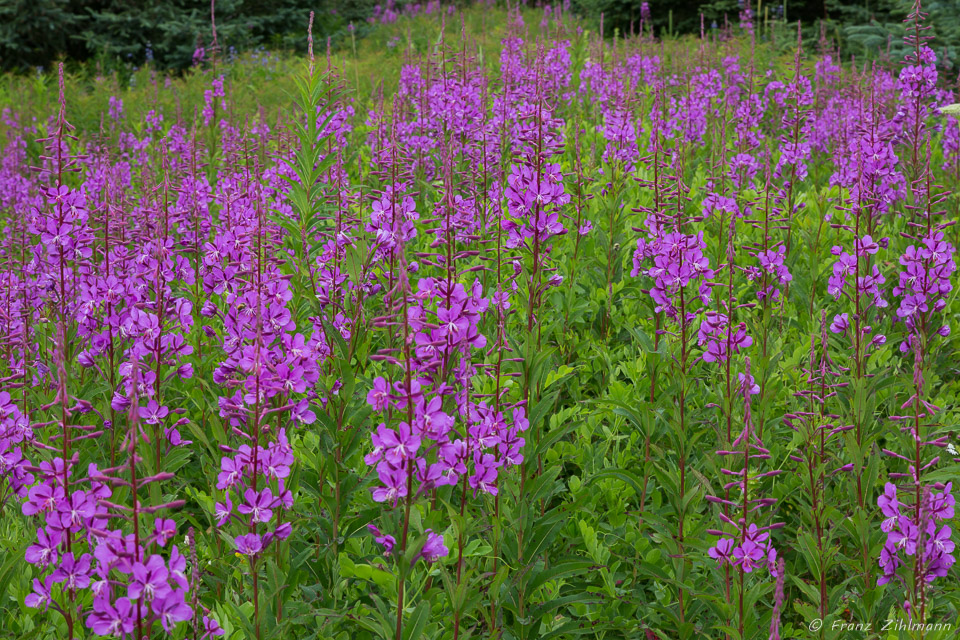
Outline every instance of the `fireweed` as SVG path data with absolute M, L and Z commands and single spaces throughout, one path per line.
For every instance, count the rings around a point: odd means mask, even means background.
M 136 466 L 139 461 L 136 443 L 180 441 L 162 426 L 170 410 L 159 406 L 154 398 L 145 408 L 139 406 L 139 398 L 153 398 L 160 388 L 160 381 L 151 378 L 144 385 L 144 373 L 161 374 L 160 364 L 141 370 L 143 356 L 152 350 L 154 357 L 169 349 L 169 340 L 161 347 L 161 331 L 153 311 L 165 318 L 167 308 L 155 298 L 131 307 L 122 353 L 129 359 L 122 374 L 126 381 L 114 399 L 114 408 L 128 409 L 130 430 L 121 448 L 129 454 L 129 464 L 100 470 L 96 463 L 89 463 L 86 478 L 75 473 L 80 457 L 70 450 L 79 442 L 102 437 L 104 431 L 92 425 L 77 424 L 75 416 L 95 415 L 102 420 L 103 415 L 88 402 L 71 397 L 67 356 L 71 347 L 67 336 L 83 334 L 95 326 L 102 309 L 98 300 L 98 287 L 120 288 L 117 279 L 108 280 L 99 275 L 84 190 L 74 190 L 65 184 L 65 173 L 76 163 L 67 146 L 70 125 L 66 121 L 62 67 L 60 72 L 61 101 L 56 134 L 50 138 L 50 175 L 56 181 L 47 191 L 50 213 L 38 211 L 35 219 L 44 258 L 53 268 L 49 272 L 52 305 L 56 319 L 54 404 L 60 406 L 60 432 L 49 439 L 59 447 L 37 442 L 38 447 L 60 454 L 36 468 L 39 483 L 30 489 L 22 506 L 24 515 L 42 518 L 45 525 L 37 530 L 37 541 L 26 550 L 26 562 L 39 566 L 42 578 L 34 578 L 33 591 L 25 603 L 33 608 L 56 609 L 65 619 L 69 635 L 81 620 L 95 635 L 150 634 L 156 622 L 164 631 L 172 632 L 175 625 L 194 616 L 186 601 L 185 561 L 174 544 L 168 560 L 158 553 L 178 531 L 175 521 L 165 516 L 154 518 L 152 514 L 183 505 L 183 500 L 143 506 L 138 495 L 139 487 L 170 478 L 172 474 L 156 471 L 153 475 L 137 478 Z M 76 356 L 82 367 L 96 367 L 100 351 L 87 351 Z M 113 487 L 124 487 L 132 498 L 132 506 L 113 503 Z M 111 519 L 129 522 L 132 533 L 107 527 Z M 79 289 L 79 297 L 67 297 L 67 278 L 71 279 L 71 290 Z M 83 593 L 92 593 L 92 607 L 85 610 Z M 162 266 L 142 260 L 158 275 Z M 154 426 L 152 435 L 141 428 L 141 421 Z M 116 430 L 118 421 L 103 421 L 105 427 Z M 151 521 L 153 529 L 141 532 L 141 525 Z M 124 470 L 129 470 L 129 481 L 117 477 Z M 83 279 L 83 289 L 74 288 L 78 279 Z M 107 241 L 98 250 L 109 252 Z
M 814 570 L 819 592 L 817 609 L 821 617 L 826 617 L 829 610 L 828 576 L 834 559 L 829 552 L 833 532 L 830 527 L 829 508 L 829 490 L 833 484 L 832 477 L 841 470 L 849 470 L 848 465 L 838 468 L 834 467 L 840 446 L 834 443 L 845 433 L 854 429 L 853 425 L 836 425 L 840 416 L 829 411 L 841 390 L 850 384 L 839 380 L 840 372 L 830 356 L 826 311 L 821 316 L 819 335 L 811 335 L 808 363 L 803 370 L 803 387 L 793 395 L 806 404 L 794 413 L 785 414 L 784 420 L 795 432 L 794 441 L 797 445 L 797 452 L 790 455 L 790 459 L 798 464 L 797 469 L 804 479 L 809 495 L 809 514 L 805 514 L 806 523 L 813 531 L 801 533 L 803 554 L 809 566 Z
M 200 38 L 192 71 L 179 81 L 140 71 L 133 88 L 109 92 L 110 78 L 76 103 L 81 133 L 66 124 L 67 78 L 47 114 L 38 95 L 0 113 L 0 491 L 5 537 L 0 580 L 31 615 L 4 608 L 3 630 L 40 637 L 284 636 L 423 637 L 624 635 L 629 637 L 784 636 L 817 618 L 880 620 L 896 607 L 912 620 L 936 621 L 952 608 L 955 442 L 951 433 L 956 204 L 942 187 L 957 173 L 958 128 L 937 109 L 955 100 L 925 39 L 919 5 L 909 20 L 907 64 L 840 62 L 825 31 L 817 49 L 801 41 L 785 63 L 774 54 L 793 27 L 744 15 L 744 28 L 705 29 L 699 41 L 658 40 L 649 7 L 640 10 L 642 36 L 591 33 L 564 8 L 468 13 L 461 22 L 432 7 L 395 13 L 380 29 L 396 36 L 397 77 L 372 85 L 331 43 L 295 77 L 294 104 L 276 109 L 289 69 L 242 58 L 226 63 L 216 39 Z M 494 17 L 505 21 L 499 49 L 472 25 Z M 440 31 L 429 51 L 417 49 L 425 24 Z M 721 539 L 701 546 L 709 525 Z
M 932 181 L 929 159 L 921 160 L 920 153 L 930 145 L 926 121 L 937 75 L 934 54 L 925 44 L 923 21 L 925 17 L 918 1 L 907 21 L 907 43 L 914 46 L 900 75 L 900 85 L 905 94 L 906 137 L 914 151 L 911 169 L 915 177 L 911 185 L 913 219 L 907 222 L 911 232 L 902 232 L 903 236 L 919 244 L 909 244 L 898 262 L 903 267 L 892 293 L 900 299 L 896 314 L 906 327 L 906 337 L 899 350 L 914 360 L 912 394 L 900 407 L 900 411 L 910 409 L 910 414 L 890 416 L 907 436 L 906 456 L 887 448 L 882 452 L 907 463 L 907 472 L 892 472 L 877 503 L 885 519 L 881 527 L 887 536 L 878 561 L 882 572 L 876 584 L 899 582 L 906 596 L 902 606 L 909 617 L 926 620 L 930 583 L 946 575 L 955 562 L 951 527 L 939 523 L 953 518 L 955 500 L 952 494 L 952 483 L 924 482 L 923 475 L 940 463 L 940 456 L 926 453 L 929 448 L 944 449 L 948 443 L 945 437 L 929 433 L 930 421 L 941 408 L 928 400 L 925 378 L 929 355 L 938 341 L 951 334 L 949 322 L 938 319 L 953 288 L 950 278 L 956 269 L 953 246 L 945 240 L 943 230 L 955 221 L 937 222 L 946 212 L 934 209 L 947 197 Z
M 708 501 L 728 506 L 733 517 L 719 513 L 720 520 L 735 529 L 733 535 L 717 529 L 707 533 L 721 536 L 715 545 L 708 550 L 708 555 L 720 564 L 734 566 L 739 576 L 738 603 L 738 630 L 742 638 L 749 622 L 745 608 L 745 575 L 764 567 L 780 581 L 779 571 L 784 569 L 777 564 L 777 553 L 771 538 L 771 531 L 782 528 L 784 522 L 764 524 L 759 513 L 776 504 L 777 499 L 759 496 L 751 492 L 751 485 L 756 487 L 763 479 L 779 475 L 781 470 L 758 471 L 759 461 L 770 460 L 770 455 L 755 431 L 751 409 L 751 397 L 761 392 L 750 372 L 750 359 L 746 358 L 745 372 L 739 374 L 739 391 L 744 401 L 743 429 L 731 443 L 730 449 L 717 451 L 718 455 L 738 460 L 740 469 L 720 469 L 723 474 L 740 479 L 729 482 L 724 488 L 740 490 L 740 497 L 722 498 L 709 495 Z
M 676 505 L 677 529 L 675 554 L 679 559 L 677 571 L 679 578 L 685 574 L 687 561 L 684 546 L 684 530 L 686 494 L 686 397 L 689 374 L 695 362 L 692 351 L 694 322 L 709 306 L 711 295 L 710 282 L 715 275 L 704 252 L 703 231 L 687 235 L 684 228 L 686 221 L 679 203 L 682 197 L 680 181 L 676 181 L 667 188 L 661 207 L 651 210 L 645 222 L 648 236 L 638 240 L 633 259 L 633 276 L 645 275 L 653 282 L 648 292 L 653 304 L 653 312 L 665 318 L 665 328 L 657 331 L 668 336 L 674 356 L 673 374 L 677 376 L 679 387 L 673 436 L 679 459 L 678 463 L 677 494 L 680 498 Z M 682 588 L 678 590 L 679 619 L 683 622 L 685 615 L 684 592 Z M 655 152 L 652 162 L 656 168 L 659 163 Z M 644 262 L 653 262 L 649 267 L 643 268 Z

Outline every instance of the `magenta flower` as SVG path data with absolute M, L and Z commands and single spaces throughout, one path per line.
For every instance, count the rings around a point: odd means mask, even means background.
M 754 568 L 762 565 L 768 558 L 769 551 L 772 550 L 765 542 L 769 535 L 765 533 L 758 533 L 757 528 L 755 524 L 751 524 L 742 543 L 733 550 L 733 564 L 742 566 L 743 570 L 747 573 L 752 572 Z
M 151 399 L 146 407 L 140 407 L 138 411 L 140 418 L 144 420 L 147 424 L 154 425 L 161 424 L 169 413 L 169 409 L 165 406 L 160 406 L 155 400 Z
M 51 575 L 53 582 L 62 584 L 64 589 L 75 591 L 75 590 L 87 588 L 90 584 L 90 572 L 91 558 L 90 554 L 84 554 L 76 561 L 73 552 L 67 552 L 63 557 L 58 567 Z
M 492 495 L 497 495 L 498 491 L 496 483 L 498 473 L 497 470 L 499 464 L 493 454 L 483 454 L 482 457 L 478 454 L 475 463 L 475 469 L 474 474 L 470 476 L 469 481 L 470 487 L 473 488 L 475 493 L 478 491 Z
M 55 488 L 45 483 L 44 483 L 30 489 L 28 493 L 28 499 L 23 504 L 21 509 L 24 515 L 30 516 L 40 513 L 44 513 L 54 511 L 58 503 L 63 500 L 64 494 L 63 489 L 59 486 Z
M 231 518 L 233 504 L 228 494 L 225 499 L 225 503 L 215 502 L 215 515 L 217 522 L 217 526 L 224 526 Z
M 60 527 L 65 530 L 78 531 L 82 528 L 84 521 L 94 516 L 96 508 L 96 504 L 92 498 L 84 491 L 73 491 L 70 496 L 69 501 L 63 501 L 58 506 L 58 517 Z
M 372 524 L 367 525 L 368 530 L 374 534 L 376 543 L 382 545 L 384 548 L 384 556 L 390 556 L 396 544 L 394 536 L 382 533 L 376 526 Z
M 177 546 L 173 546 L 168 564 L 169 572 L 170 576 L 182 589 L 187 590 L 189 587 L 189 582 L 186 576 L 186 558 L 181 555 Z
M 177 589 L 169 593 L 166 597 L 161 600 L 158 598 L 153 601 L 152 609 L 158 616 L 161 622 L 162 626 L 168 633 L 173 631 L 173 627 L 179 622 L 191 619 L 193 615 L 193 610 L 185 603 L 183 590 Z
M 244 493 L 245 503 L 240 504 L 236 509 L 242 514 L 251 516 L 251 523 L 264 523 L 269 521 L 272 516 L 272 508 L 274 504 L 274 497 L 270 488 L 264 488 L 260 492 L 256 492 L 252 489 L 248 488 Z
M 155 533 L 157 544 L 162 547 L 164 547 L 168 541 L 175 536 L 177 528 L 176 523 L 171 519 L 158 518 L 155 522 Z
M 225 635 L 225 631 L 220 626 L 216 619 L 204 615 L 203 618 L 204 632 L 201 638 L 208 638 L 217 637 Z
M 711 547 L 708 551 L 708 555 L 722 565 L 724 563 L 733 564 L 733 550 L 736 545 L 734 540 L 727 538 L 719 538 L 715 546 Z
M 158 555 L 152 555 L 146 563 L 137 562 L 133 564 L 132 579 L 128 587 L 128 597 L 132 600 L 143 598 L 144 602 L 150 603 L 157 599 L 167 598 L 171 590 L 167 581 L 169 573 L 163 558 Z
M 391 502 L 395 504 L 401 499 L 407 496 L 407 475 L 403 470 L 396 467 L 385 461 L 378 465 L 377 470 L 378 476 L 383 486 L 373 487 L 372 494 L 373 500 L 377 502 Z
M 24 603 L 27 607 L 36 608 L 43 606 L 44 610 L 52 602 L 50 590 L 56 582 L 52 574 L 46 576 L 42 582 L 36 578 L 33 579 L 33 592 L 26 596 Z
M 217 488 L 223 490 L 233 486 L 242 478 L 245 464 L 228 456 L 224 456 L 221 460 L 221 470 L 218 476 Z
M 952 493 L 952 482 L 947 482 L 942 493 L 934 493 L 931 498 L 930 512 L 931 516 L 937 520 L 949 520 L 954 518 L 955 508 L 955 499 Z
M 27 548 L 25 555 L 25 560 L 32 564 L 39 564 L 42 568 L 52 563 L 56 563 L 58 559 L 58 548 L 60 545 L 62 537 L 60 533 L 54 531 L 49 533 L 44 529 L 37 529 L 37 543 Z
M 830 325 L 830 330 L 832 333 L 839 334 L 846 332 L 849 326 L 848 317 L 848 313 L 843 313 L 835 316 Z
M 917 546 L 918 530 L 915 524 L 908 517 L 900 516 L 897 521 L 898 530 L 891 531 L 888 535 L 888 541 L 895 549 L 904 551 L 906 555 L 911 556 L 916 553 Z
M 877 584 L 882 585 L 888 583 L 896 574 L 896 570 L 902 564 L 899 558 L 896 547 L 892 544 L 888 540 L 881 549 L 879 564 L 883 573 L 878 579 Z
M 124 636 L 133 632 L 135 624 L 135 618 L 132 603 L 127 597 L 120 597 L 112 605 L 107 597 L 94 598 L 93 611 L 86 619 L 86 624 L 95 634 L 103 636 Z
M 400 422 L 397 432 L 389 429 L 384 430 L 381 442 L 384 452 L 384 459 L 392 465 L 399 465 L 414 457 L 420 446 L 421 442 L 420 436 L 412 431 L 410 425 L 405 422 Z
M 253 556 L 259 554 L 263 548 L 263 543 L 261 537 L 255 533 L 251 533 L 236 537 L 235 541 L 236 547 L 238 552 L 244 555 Z
M 878 504 L 882 512 L 887 518 L 883 523 L 881 527 L 883 531 L 888 532 L 892 530 L 900 516 L 900 504 L 897 498 L 897 491 L 896 486 L 889 482 L 885 484 L 883 495 L 878 497 Z
M 855 240 L 856 247 L 856 251 L 859 256 L 863 257 L 867 255 L 872 255 L 877 253 L 880 247 L 878 243 L 874 241 L 870 235 L 865 235 L 861 238 Z
M 422 558 L 428 563 L 432 563 L 448 555 L 449 551 L 445 545 L 443 536 L 435 533 L 430 529 L 426 529 L 427 540 L 420 552 L 418 557 Z

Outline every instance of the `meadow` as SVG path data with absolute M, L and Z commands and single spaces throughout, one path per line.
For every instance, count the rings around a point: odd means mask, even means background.
M 920 2 L 907 20 L 907 59 L 840 60 L 828 35 L 804 39 L 795 25 L 742 19 L 694 37 L 654 37 L 641 21 L 633 33 L 599 33 L 558 6 L 507 10 L 486 2 L 460 12 L 430 4 L 414 14 L 379 14 L 371 35 L 335 49 L 312 39 L 312 16 L 303 18 L 308 57 L 262 51 L 233 56 L 217 46 L 215 32 L 184 75 L 165 76 L 148 66 L 104 72 L 92 66 L 0 77 L 0 638 L 440 640 L 956 638 L 960 626 L 953 481 L 960 474 L 955 272 L 960 212 L 960 99 L 926 39 Z

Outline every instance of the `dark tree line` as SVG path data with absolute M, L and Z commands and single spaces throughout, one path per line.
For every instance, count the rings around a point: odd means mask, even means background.
M 47 66 L 59 57 L 74 61 L 100 60 L 108 65 L 119 63 L 141 64 L 148 59 L 162 69 L 182 69 L 190 66 L 197 45 L 208 47 L 212 39 L 211 6 L 209 0 L 0 0 L 0 69 L 21 70 Z M 322 42 L 327 36 L 340 37 L 349 22 L 362 23 L 377 0 L 216 0 L 215 11 L 218 44 L 225 52 L 231 49 L 238 51 L 259 47 L 282 49 L 305 49 L 308 12 L 315 11 L 315 36 Z
M 792 24 L 799 20 L 804 25 L 806 35 L 815 40 L 823 30 L 834 46 L 839 46 L 845 58 L 854 55 L 859 59 L 889 56 L 895 59 L 902 56 L 904 30 L 902 21 L 911 11 L 914 0 L 714 0 L 707 2 L 700 0 L 649 0 L 650 23 L 656 35 L 699 33 L 702 19 L 705 30 L 709 33 L 714 25 L 719 29 L 729 24 L 736 30 L 746 1 L 752 9 L 754 25 L 763 25 L 765 21 L 786 21 Z M 955 65 L 960 51 L 960 0 L 923 0 L 923 10 L 930 15 L 927 21 L 940 65 L 948 69 Z M 606 35 L 612 35 L 614 28 L 625 34 L 640 27 L 642 0 L 574 0 L 577 10 L 591 19 L 597 27 L 602 13 Z
M 80 62 L 98 60 L 108 69 L 113 65 L 152 63 L 161 69 L 183 69 L 190 65 L 197 46 L 209 46 L 212 38 L 210 4 L 205 0 L 0 0 L 0 69 L 20 71 L 49 66 L 57 58 Z M 902 39 L 902 19 L 910 12 L 911 0 L 710 0 L 651 0 L 649 24 L 657 35 L 695 33 L 701 29 L 701 15 L 706 29 L 738 24 L 744 1 L 750 3 L 757 25 L 769 20 L 802 21 L 810 31 L 819 31 L 821 21 L 825 21 L 831 35 L 847 52 L 871 58 L 892 42 L 894 49 Z M 335 46 L 347 36 L 347 24 L 356 24 L 358 37 L 368 28 L 366 20 L 379 0 L 216 0 L 217 39 L 222 51 L 242 51 L 257 47 L 304 50 L 307 14 L 312 10 L 316 13 L 314 32 L 319 44 L 330 38 Z M 574 0 L 574 9 L 598 25 L 602 12 L 607 36 L 640 28 L 641 0 Z M 960 0 L 930 0 L 923 5 L 929 13 L 939 57 L 949 67 L 960 39 Z M 396 0 L 400 6 L 422 0 Z

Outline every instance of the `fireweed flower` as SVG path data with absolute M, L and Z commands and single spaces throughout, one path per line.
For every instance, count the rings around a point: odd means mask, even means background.
M 674 232 L 658 236 L 647 242 L 642 239 L 638 241 L 638 246 L 634 258 L 634 275 L 639 275 L 641 271 L 637 260 L 652 259 L 653 265 L 642 271 L 654 281 L 649 293 L 655 304 L 655 312 L 662 312 L 676 322 L 686 324 L 696 317 L 695 313 L 687 310 L 683 311 L 686 317 L 680 318 L 679 302 L 680 290 L 692 286 L 692 300 L 699 299 L 704 306 L 709 302 L 711 293 L 708 284 L 715 273 L 710 269 L 709 260 L 704 254 L 706 247 L 702 231 L 693 236 Z
M 243 555 L 252 556 L 258 555 L 263 550 L 263 542 L 261 536 L 253 533 L 239 536 L 235 539 L 235 544 L 238 552 Z
M 25 556 L 26 561 L 32 564 L 38 564 L 43 567 L 53 563 L 57 563 L 58 557 L 58 549 L 61 543 L 62 538 L 61 534 L 55 531 L 48 534 L 45 529 L 37 529 L 37 543 L 28 547 Z
M 258 493 L 249 488 L 244 492 L 244 503 L 238 506 L 238 512 L 245 515 L 250 515 L 251 523 L 265 523 L 270 521 L 273 512 L 272 509 L 279 501 L 275 499 L 270 489 L 266 488 L 262 490 Z
M 925 399 L 924 351 L 918 339 L 912 346 L 914 355 L 913 392 L 900 409 L 910 409 L 910 414 L 890 416 L 892 420 L 902 424 L 900 430 L 908 436 L 903 439 L 913 456 L 909 458 L 889 449 L 882 449 L 885 456 L 901 460 L 907 464 L 907 472 L 890 472 L 891 483 L 887 483 L 877 503 L 886 519 L 880 527 L 888 535 L 878 559 L 882 573 L 878 580 L 879 585 L 896 580 L 902 583 L 907 593 L 906 607 L 925 611 L 928 594 L 927 585 L 946 575 L 955 562 L 951 527 L 939 523 L 954 515 L 955 498 L 952 494 L 952 484 L 923 483 L 923 472 L 939 463 L 940 457 L 925 453 L 930 447 L 941 448 L 947 444 L 943 438 L 929 440 L 923 430 L 924 424 L 941 409 Z M 901 493 L 895 482 L 902 479 L 906 481 Z M 906 568 L 907 576 L 901 575 Z
M 435 533 L 430 529 L 426 529 L 427 540 L 420 552 L 419 557 L 423 558 L 428 563 L 436 562 L 440 558 L 447 556 L 449 549 L 445 546 L 443 536 Z
M 193 611 L 191 607 L 187 605 L 184 599 L 184 591 L 180 590 L 174 590 L 162 600 L 159 599 L 155 600 L 152 608 L 155 614 L 159 617 L 163 629 L 169 633 L 172 633 L 177 623 L 189 620 L 193 617 Z
M 878 561 L 883 574 L 878 579 L 878 584 L 885 584 L 896 578 L 898 569 L 903 566 L 912 567 L 913 563 L 906 559 L 922 551 L 921 576 L 928 583 L 945 576 L 955 562 L 954 556 L 955 544 L 952 540 L 952 529 L 947 525 L 937 526 L 953 508 L 955 500 L 951 492 L 952 485 L 948 483 L 939 494 L 925 489 L 921 505 L 909 505 L 910 513 L 901 514 L 896 485 L 887 482 L 883 496 L 878 497 L 878 505 L 886 517 L 881 528 L 888 534 Z M 916 520 L 916 510 L 921 513 L 919 525 Z M 941 509 L 934 508 L 937 504 L 946 506 Z
M 708 311 L 703 314 L 698 331 L 697 337 L 698 345 L 702 346 L 707 345 L 701 358 L 707 363 L 727 361 L 728 350 L 737 353 L 753 344 L 753 340 L 746 332 L 746 324 L 741 322 L 735 327 L 729 327 L 729 320 L 727 315 L 712 311 Z
M 128 588 L 128 596 L 133 600 L 138 600 L 142 595 L 145 602 L 150 603 L 156 598 L 164 599 L 171 591 L 167 580 L 168 572 L 165 561 L 159 555 L 152 555 L 146 564 L 138 562 L 133 565 L 133 579 Z
M 782 470 L 760 471 L 751 465 L 759 466 L 760 461 L 770 459 L 770 454 L 754 430 L 751 409 L 751 396 L 759 394 L 760 390 L 750 372 L 750 359 L 746 358 L 745 373 L 738 374 L 739 381 L 738 392 L 743 398 L 744 414 L 742 431 L 730 445 L 730 450 L 718 450 L 717 455 L 741 460 L 741 469 L 721 469 L 722 474 L 736 478 L 725 485 L 725 489 L 739 491 L 740 498 L 708 496 L 710 502 L 727 506 L 731 516 L 719 513 L 720 521 L 734 529 L 735 533 L 729 534 L 721 530 L 709 530 L 710 534 L 720 536 L 716 544 L 708 550 L 708 555 L 720 564 L 725 564 L 736 568 L 744 573 L 750 573 L 759 568 L 767 568 L 771 575 L 778 576 L 777 554 L 769 532 L 783 526 L 782 522 L 759 527 L 756 521 L 750 522 L 751 514 L 757 514 L 776 503 L 777 499 L 758 497 L 750 490 L 762 485 L 762 479 L 781 474 Z M 745 624 L 741 618 L 740 629 Z
M 368 529 L 374 536 L 375 542 L 383 547 L 385 556 L 390 556 L 396 544 L 396 540 L 392 535 L 386 534 L 382 534 L 378 528 L 375 525 L 369 524 Z
M 105 636 L 122 636 L 133 632 L 135 625 L 135 618 L 133 614 L 133 605 L 127 597 L 121 597 L 111 604 L 110 599 L 96 598 L 93 604 L 93 610 L 86 619 L 86 624 L 95 634 Z
M 785 227 L 813 201 L 800 184 L 807 172 L 840 191 L 832 218 L 838 248 L 827 266 L 827 320 L 823 326 L 865 357 L 883 345 L 887 312 L 905 324 L 904 353 L 935 354 L 941 338 L 950 337 L 949 310 L 955 266 L 946 228 L 915 229 L 921 214 L 906 190 L 927 197 L 916 181 L 927 143 L 937 133 L 934 104 L 941 103 L 933 51 L 920 45 L 899 75 L 880 67 L 851 76 L 827 55 L 816 60 L 816 78 L 747 75 L 745 58 L 704 55 L 687 69 L 630 45 L 574 69 L 568 40 L 545 43 L 533 56 L 513 23 L 494 76 L 470 61 L 403 65 L 395 109 L 376 106 L 370 116 L 369 165 L 347 166 L 354 114 L 347 102 L 318 108 L 322 158 L 337 156 L 318 179 L 325 217 L 302 263 L 286 252 L 291 238 L 272 215 L 293 216 L 288 196 L 293 162 L 282 131 L 271 131 L 264 117 L 243 129 L 227 109 L 224 77 L 209 77 L 199 122 L 211 128 L 208 143 L 158 108 L 136 124 L 116 96 L 105 111 L 109 133 L 90 143 L 64 135 L 50 141 L 33 174 L 26 170 L 32 125 L 4 112 L 6 142 L 0 163 L 0 209 L 25 214 L 5 219 L 2 247 L 0 322 L 5 364 L 0 395 L 0 505 L 20 509 L 30 523 L 24 558 L 36 575 L 26 605 L 62 611 L 97 635 L 130 636 L 141 622 L 153 637 L 192 617 L 200 638 L 225 634 L 190 588 L 188 561 L 176 546 L 177 515 L 159 517 L 126 473 L 153 467 L 162 476 L 170 449 L 190 446 L 184 427 L 211 425 L 178 398 L 193 377 L 216 384 L 220 424 L 228 439 L 206 474 L 211 515 L 252 565 L 271 551 L 272 543 L 291 534 L 293 455 L 303 426 L 330 418 L 358 392 L 375 414 L 364 452 L 373 500 L 386 511 L 408 499 L 426 515 L 431 493 L 492 505 L 507 493 L 504 477 L 524 461 L 530 407 L 513 403 L 515 364 L 494 372 L 490 356 L 515 360 L 507 339 L 524 322 L 512 315 L 560 284 L 566 230 L 585 233 L 597 222 L 567 215 L 571 197 L 592 183 L 582 169 L 568 176 L 567 114 L 595 112 L 596 150 L 574 138 L 575 149 L 643 176 L 659 171 L 651 214 L 634 267 L 655 299 L 657 338 L 674 337 L 675 326 L 697 328 L 697 359 L 728 363 L 759 338 L 730 305 L 705 306 L 723 265 L 700 261 L 687 244 L 715 247 L 683 215 L 693 210 L 685 184 L 723 120 L 731 123 L 731 156 L 717 174 L 737 191 L 709 185 L 700 211 L 710 222 L 759 210 L 751 191 L 770 196 L 773 228 Z M 937 584 L 954 564 L 952 487 L 918 480 L 933 462 L 892 457 L 890 481 L 877 501 L 886 542 L 877 559 L 889 588 L 909 582 L 919 563 L 923 582 Z M 831 445 L 850 428 L 824 406 L 845 394 L 825 347 L 803 383 L 810 403 L 790 426 L 807 425 L 800 453 L 828 479 L 811 478 L 811 495 L 821 495 L 833 472 Z M 409 339 L 373 333 L 372 344 L 390 343 L 371 366 L 372 389 L 362 389 L 333 373 L 337 339 L 367 339 L 382 320 L 364 316 L 383 302 L 404 300 Z M 726 568 L 757 574 L 770 560 L 771 534 L 752 502 L 745 523 L 731 502 L 723 535 L 707 554 Z M 794 277 L 788 245 L 770 238 L 748 250 L 763 305 L 780 297 Z M 450 554 L 433 512 L 417 562 L 438 562 Z M 956 169 L 960 130 L 947 118 L 943 133 L 944 159 Z M 371 543 L 395 560 L 405 543 L 371 525 Z M 911 247 L 896 246 L 902 203 L 914 216 Z M 734 463 L 729 492 L 764 489 Z M 506 272 L 491 285 L 493 238 L 500 234 L 508 247 L 495 260 Z M 77 380 L 106 389 L 108 402 L 72 396 L 93 387 L 66 385 Z M 305 319 L 301 283 L 322 312 Z M 478 375 L 496 380 L 496 393 L 476 394 Z M 770 635 L 775 638 L 784 595 L 778 586 Z M 377 13 L 386 22 L 409 10 L 391 5 Z M 765 162 L 775 176 L 764 188 L 756 176 Z M 765 458 L 748 437 L 751 469 Z M 907 609 L 922 616 L 918 594 L 907 594 Z M 125 412 L 139 422 L 124 441 Z M 416 251 L 416 261 L 401 266 L 403 252 Z M 917 436 L 923 446 L 950 446 Z M 919 400 L 920 415 L 935 411 Z M 758 385 L 743 378 L 749 396 Z M 640 18 L 651 25 L 646 2 Z
M 39 608 L 43 607 L 45 609 L 53 602 L 50 591 L 55 581 L 54 576 L 51 574 L 45 577 L 43 581 L 36 578 L 33 579 L 33 592 L 26 596 L 24 603 L 27 607 L 34 608 Z
M 559 165 L 547 164 L 539 172 L 535 166 L 525 165 L 513 165 L 511 173 L 507 178 L 508 187 L 506 192 L 507 206 L 511 217 L 504 220 L 503 227 L 508 233 L 506 244 L 507 248 L 514 248 L 524 245 L 531 249 L 535 243 L 539 245 L 545 244 L 552 236 L 565 234 L 567 230 L 560 221 L 558 208 L 570 202 L 570 196 L 565 193 Z
M 65 554 L 56 569 L 51 575 L 54 583 L 61 583 L 65 589 L 73 591 L 87 588 L 90 583 L 90 575 L 91 555 L 85 554 L 79 558 L 75 558 L 73 552 Z
M 917 245 L 909 245 L 898 261 L 903 268 L 899 274 L 898 283 L 893 289 L 893 294 L 901 299 L 896 312 L 898 318 L 903 321 L 908 331 L 908 337 L 900 346 L 900 352 L 908 352 L 917 332 L 925 330 L 931 335 L 937 331 L 943 336 L 949 335 L 950 331 L 947 322 L 937 326 L 935 318 L 947 305 L 947 299 L 953 288 L 951 277 L 957 269 L 954 258 L 955 248 L 946 240 L 943 231 L 933 231 Z

